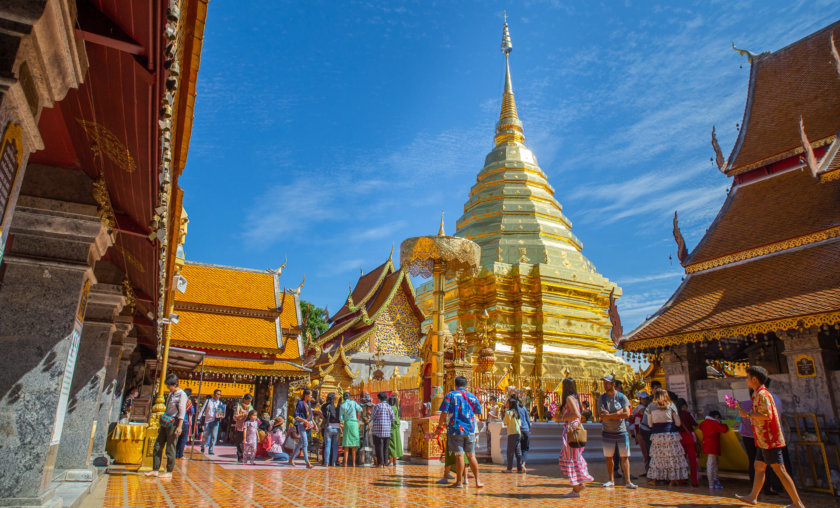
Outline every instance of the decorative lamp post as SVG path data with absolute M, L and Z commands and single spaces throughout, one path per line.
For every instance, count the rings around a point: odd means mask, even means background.
M 478 244 L 466 239 L 458 237 L 446 236 L 442 216 L 438 234 L 434 236 L 425 236 L 409 238 L 402 242 L 400 252 L 400 265 L 413 276 L 431 277 L 433 281 L 433 297 L 432 326 L 427 338 L 430 343 L 427 356 L 424 360 L 424 364 L 431 364 L 432 408 L 437 410 L 443 398 L 444 371 L 443 358 L 443 339 L 447 330 L 444 317 L 445 282 L 447 278 L 454 278 L 462 273 L 475 271 L 479 265 L 481 249 Z

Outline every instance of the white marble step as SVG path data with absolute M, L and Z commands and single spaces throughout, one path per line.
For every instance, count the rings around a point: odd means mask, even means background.
M 532 424 L 530 435 L 530 450 L 528 454 L 528 463 L 535 464 L 557 463 L 561 449 L 562 437 L 562 426 L 554 422 L 540 422 Z M 584 450 L 584 457 L 588 462 L 601 463 L 605 462 L 601 437 L 601 424 L 595 423 L 586 423 L 585 427 L 587 431 L 587 445 Z M 499 444 L 498 450 L 505 452 L 507 445 L 507 438 L 504 428 L 501 424 L 491 425 L 491 433 L 498 435 L 493 435 L 493 442 Z M 631 437 L 631 457 L 641 461 L 641 450 Z M 493 453 L 493 463 L 504 464 L 504 453 Z

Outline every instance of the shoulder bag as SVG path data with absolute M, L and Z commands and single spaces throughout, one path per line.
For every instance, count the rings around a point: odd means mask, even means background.
M 568 425 L 566 429 L 566 434 L 567 442 L 570 448 L 581 448 L 585 446 L 587 442 L 587 432 L 583 424 L 579 422 L 577 426 Z M 580 407 L 578 406 L 578 411 L 580 411 Z M 577 404 L 576 399 L 575 402 Z

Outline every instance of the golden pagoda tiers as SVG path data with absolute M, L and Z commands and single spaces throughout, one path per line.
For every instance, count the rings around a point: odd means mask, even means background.
M 555 192 L 532 152 L 526 145 L 523 124 L 518 115 L 514 97 L 510 68 L 511 39 L 505 22 L 501 47 L 506 63 L 501 112 L 495 130 L 494 145 L 472 187 L 455 235 L 474 241 L 481 246 L 481 268 L 479 274 L 447 281 L 445 300 L 446 321 L 451 330 L 457 329 L 459 320 L 475 353 L 480 347 L 476 331 L 477 318 L 487 311 L 495 325 L 495 369 L 497 373 L 509 366 L 514 376 L 553 377 L 561 378 L 566 371 L 576 379 L 595 381 L 611 371 L 620 377 L 630 377 L 633 369 L 616 355 L 608 312 L 611 295 L 620 296 L 621 289 L 597 272 L 592 263 L 583 255 L 581 242 L 571 231 L 572 225 L 554 196 Z M 418 303 L 427 313 L 431 307 L 432 289 L 429 283 L 419 287 Z
M 426 318 L 415 302 L 415 291 L 410 278 L 404 270 L 395 267 L 391 255 L 385 262 L 367 273 L 362 272 L 340 310 L 328 319 L 331 324 L 330 329 L 313 341 L 304 358 L 304 365 L 312 369 L 312 382 L 324 393 L 361 385 L 369 385 L 371 380 L 380 381 L 408 375 L 413 364 L 419 361 L 422 342 L 421 322 Z

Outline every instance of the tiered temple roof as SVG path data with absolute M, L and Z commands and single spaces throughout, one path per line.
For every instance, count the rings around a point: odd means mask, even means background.
M 840 122 L 840 104 L 837 100 L 838 90 L 838 77 L 831 48 L 831 36 L 836 41 L 840 40 L 840 22 L 836 22 L 821 30 L 773 53 L 762 53 L 751 58 L 751 71 L 745 112 L 738 138 L 726 165 L 726 174 L 732 176 L 758 169 L 803 153 L 799 129 L 799 118 L 802 117 L 813 146 L 817 147 L 829 144 L 836 136 Z
M 840 175 L 837 169 L 836 135 L 840 126 L 840 64 L 832 56 L 832 35 L 840 40 L 840 21 L 774 53 L 753 56 L 748 99 L 740 136 L 723 170 L 735 181 L 716 219 L 684 263 L 687 276 L 667 303 L 641 326 L 623 338 L 622 347 L 628 350 L 647 350 L 655 347 L 771 332 L 840 322 Z M 800 114 L 804 128 L 815 142 L 809 143 L 822 170 L 812 171 L 804 155 L 806 148 L 800 130 Z
M 190 262 L 186 262 L 180 274 L 187 280 L 187 291 L 177 294 L 175 308 L 180 320 L 173 328 L 171 345 L 205 351 L 207 355 L 204 367 L 206 373 L 220 377 L 227 375 L 239 378 L 258 377 L 306 377 L 309 371 L 302 366 L 303 348 L 299 290 L 280 289 L 278 274 L 262 271 Z
M 304 364 L 312 368 L 315 376 L 331 375 L 345 382 L 355 380 L 356 373 L 349 369 L 350 355 L 358 353 L 374 353 L 378 351 L 385 355 L 396 357 L 416 357 L 419 353 L 423 335 L 420 329 L 420 324 L 424 318 L 422 311 L 416 306 L 414 289 L 410 279 L 404 270 L 395 268 L 390 256 L 386 262 L 367 273 L 362 274 L 342 307 L 330 320 L 331 328 L 316 340 L 307 352 Z

